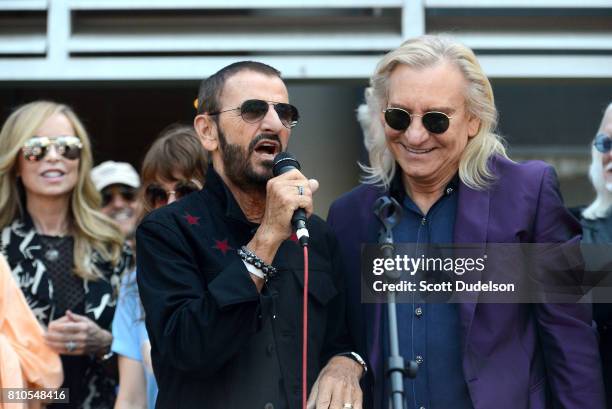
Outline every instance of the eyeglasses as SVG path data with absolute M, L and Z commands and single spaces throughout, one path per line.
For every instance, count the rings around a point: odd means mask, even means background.
M 106 207 L 108 205 L 112 202 L 115 195 L 121 195 L 124 201 L 131 202 L 135 200 L 136 196 L 136 189 L 128 186 L 116 185 L 105 188 L 101 191 L 102 201 L 102 207 Z
M 243 102 L 240 107 L 214 112 L 207 113 L 210 115 L 217 115 L 226 112 L 240 110 L 240 114 L 243 120 L 248 123 L 255 123 L 261 121 L 267 113 L 269 109 L 269 105 L 273 106 L 283 125 L 287 128 L 291 128 L 297 125 L 299 118 L 299 113 L 297 108 L 291 104 L 271 102 L 257 99 L 250 99 Z
M 399 131 L 405 131 L 410 126 L 413 117 L 421 117 L 423 125 L 429 132 L 436 134 L 442 134 L 448 130 L 452 117 L 442 112 L 434 111 L 427 112 L 421 115 L 409 113 L 408 111 L 400 108 L 388 108 L 383 111 L 385 120 L 388 126 Z
M 149 185 L 145 190 L 145 200 L 153 207 L 162 206 L 167 204 L 170 196 L 174 195 L 177 200 L 189 194 L 201 189 L 201 185 L 194 180 L 184 180 L 176 183 L 173 190 L 165 190 L 161 185 L 154 183 Z
M 34 136 L 26 141 L 22 149 L 23 154 L 25 159 L 29 161 L 41 161 L 47 154 L 50 146 L 54 146 L 57 152 L 65 158 L 71 160 L 75 160 L 79 158 L 83 146 L 79 138 L 72 136 L 45 137 L 39 136 Z
M 604 153 L 604 154 L 609 152 L 612 148 L 612 141 L 608 135 L 602 133 L 597 135 L 593 144 L 593 145 L 599 152 Z

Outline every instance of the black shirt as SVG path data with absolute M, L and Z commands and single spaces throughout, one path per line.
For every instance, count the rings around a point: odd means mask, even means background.
M 204 189 L 150 214 L 137 229 L 138 284 L 146 315 L 146 325 L 151 340 L 153 365 L 159 388 L 156 408 L 221 408 L 225 409 L 262 408 L 299 408 L 301 400 L 301 381 L 300 376 L 303 270 L 302 248 L 293 239 L 286 240 L 279 249 L 273 262 L 279 273 L 267 283 L 260 295 L 236 250 L 251 240 L 258 226 L 248 222 L 234 198 L 211 166 Z M 336 240 L 320 217 L 314 216 L 307 221 L 310 234 L 309 261 L 309 359 L 308 382 L 310 388 L 322 367 L 333 354 L 353 349 L 346 328 L 342 273 Z

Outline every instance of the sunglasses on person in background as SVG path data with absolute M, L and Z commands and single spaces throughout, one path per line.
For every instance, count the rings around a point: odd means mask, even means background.
M 299 117 L 299 113 L 297 108 L 291 104 L 271 102 L 257 99 L 250 99 L 243 102 L 240 107 L 214 112 L 207 113 L 210 115 L 217 115 L 226 112 L 235 111 L 239 110 L 243 120 L 248 123 L 255 123 L 261 121 L 267 113 L 271 104 L 282 122 L 282 124 L 287 128 L 291 128 L 298 124 Z
M 149 185 L 145 190 L 145 198 L 151 206 L 167 205 L 170 196 L 174 195 L 177 200 L 189 194 L 201 189 L 201 186 L 193 180 L 186 180 L 184 181 L 180 181 L 176 183 L 173 190 L 165 190 L 161 185 L 154 183 Z
M 442 134 L 448 130 L 452 117 L 442 112 L 434 111 L 427 112 L 421 115 L 409 113 L 408 111 L 400 108 L 388 108 L 383 111 L 385 121 L 390 128 L 399 131 L 405 131 L 410 126 L 413 117 L 420 117 L 423 125 L 427 131 L 436 134 Z
M 45 137 L 39 136 L 34 136 L 26 141 L 22 149 L 23 154 L 25 159 L 29 161 L 40 161 L 46 156 L 51 146 L 54 146 L 58 154 L 69 160 L 75 160 L 79 158 L 83 146 L 79 138 L 72 136 Z
M 608 135 L 604 134 L 598 134 L 595 139 L 593 145 L 599 152 L 604 153 L 604 154 L 609 152 L 612 148 L 612 141 Z
M 136 198 L 136 189 L 128 186 L 112 186 L 105 188 L 101 191 L 102 201 L 102 207 L 106 207 L 108 205 L 112 202 L 115 195 L 120 195 L 124 201 L 129 202 L 133 202 Z

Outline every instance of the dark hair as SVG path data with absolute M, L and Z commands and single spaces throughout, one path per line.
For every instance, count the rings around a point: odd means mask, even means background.
M 208 164 L 208 154 L 202 145 L 193 127 L 174 124 L 163 130 L 148 150 L 143 161 L 141 172 L 142 184 L 141 191 L 145 191 L 147 186 L 160 180 L 175 181 L 178 175 L 185 179 L 195 179 L 204 185 Z M 143 199 L 143 210 L 145 215 L 152 210 L 152 206 Z
M 215 112 L 221 109 L 219 101 L 227 79 L 236 74 L 243 71 L 251 71 L 270 76 L 281 78 L 281 73 L 276 69 L 266 64 L 254 61 L 241 61 L 229 65 L 223 68 L 201 82 L 198 95 L 198 115 L 207 112 Z

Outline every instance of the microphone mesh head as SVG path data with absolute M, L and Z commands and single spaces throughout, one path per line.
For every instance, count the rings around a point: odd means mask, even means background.
M 290 170 L 293 168 L 300 170 L 301 168 L 299 162 L 288 152 L 282 152 L 277 154 L 273 161 L 273 175 L 277 176 Z

